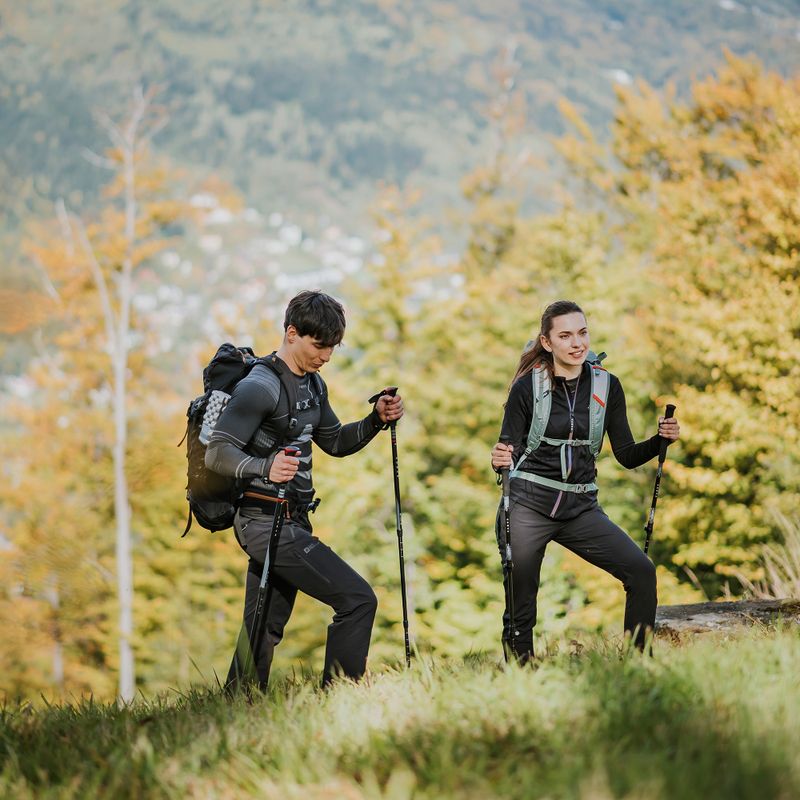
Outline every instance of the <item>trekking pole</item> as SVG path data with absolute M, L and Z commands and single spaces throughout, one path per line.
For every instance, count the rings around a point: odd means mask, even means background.
M 406 666 L 410 668 L 411 658 L 411 653 L 409 635 L 409 626 L 405 572 L 400 494 L 398 454 L 396 432 L 396 421 L 391 421 L 390 425 L 393 468 L 396 526 L 398 544 L 401 588 L 405 654 Z M 369 402 L 374 403 L 383 395 L 396 396 L 397 386 L 386 389 L 370 398 Z
M 510 469 L 504 467 L 501 471 L 502 489 L 502 499 L 505 533 L 505 556 L 503 566 L 506 588 L 506 607 L 508 612 L 509 620 L 507 647 L 503 648 L 506 664 L 509 660 L 509 648 L 513 657 L 516 653 L 514 646 L 514 637 L 516 636 L 513 579 L 513 561 L 511 541 L 510 506 Z
M 647 554 L 648 552 L 653 530 L 653 526 L 657 501 L 658 500 L 663 466 L 666 456 L 668 444 L 668 440 L 662 437 L 660 443 L 660 448 L 658 458 L 658 463 L 655 481 L 653 497 L 648 519 L 645 529 L 646 536 L 644 546 L 644 553 Z M 667 404 L 665 411 L 665 419 L 673 417 L 676 407 L 674 404 Z
M 241 676 L 247 684 L 255 683 L 257 678 L 256 661 L 264 639 L 267 617 L 273 589 L 273 569 L 285 514 L 286 504 L 285 495 L 288 483 L 280 485 L 278 493 L 278 504 L 275 509 L 269 541 L 261 576 L 252 626 L 248 633 L 246 619 L 242 626 L 237 643 L 237 660 L 242 664 Z M 285 455 L 296 456 L 301 452 L 298 448 L 290 446 L 282 448 Z M 266 687 L 265 681 L 261 689 Z

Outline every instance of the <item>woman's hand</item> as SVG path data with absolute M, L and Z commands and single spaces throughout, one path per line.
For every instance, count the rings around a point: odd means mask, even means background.
M 659 417 L 658 422 L 658 435 L 670 441 L 675 441 L 679 439 L 680 433 L 680 425 L 675 417 L 666 418 L 664 417 Z
M 501 443 L 497 443 L 493 448 L 491 452 L 492 467 L 496 470 L 512 467 L 512 460 L 513 446 Z

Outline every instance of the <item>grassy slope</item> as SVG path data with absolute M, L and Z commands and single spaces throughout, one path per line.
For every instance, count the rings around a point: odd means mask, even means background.
M 481 798 L 568 797 L 763 798 L 799 796 L 800 760 L 793 739 L 800 723 L 800 641 L 794 632 L 755 632 L 734 640 L 704 638 L 679 649 L 660 644 L 655 659 L 625 658 L 601 646 L 576 655 L 554 653 L 533 670 L 503 669 L 487 658 L 456 664 L 417 665 L 410 674 L 396 671 L 374 676 L 368 686 L 343 684 L 323 696 L 308 679 L 284 682 L 251 706 L 206 692 L 139 704 L 127 711 L 89 703 L 40 711 L 6 708 L 0 721 L 0 795 L 15 797 L 84 797 Z

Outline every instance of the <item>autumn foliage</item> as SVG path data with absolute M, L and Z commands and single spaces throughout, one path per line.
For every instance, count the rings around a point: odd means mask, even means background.
M 767 72 L 757 63 L 728 55 L 718 74 L 695 84 L 687 97 L 641 84 L 620 90 L 610 142 L 564 104 L 572 132 L 558 143 L 568 171 L 554 213 L 529 216 L 514 199 L 517 160 L 511 142 L 464 180 L 467 211 L 460 221 L 463 249 L 447 257 L 440 233 L 450 220 L 428 224 L 413 213 L 413 199 L 389 191 L 375 209 L 379 257 L 343 289 L 350 319 L 345 344 L 326 371 L 333 406 L 345 421 L 364 415 L 369 394 L 390 383 L 400 384 L 408 412 L 398 431 L 413 635 L 421 648 L 451 654 L 498 649 L 502 590 L 493 527 L 498 494 L 488 460 L 519 351 L 536 332 L 542 307 L 561 296 L 579 301 L 587 313 L 594 346 L 609 353 L 607 365 L 623 382 L 635 437 L 651 436 L 664 403 L 676 402 L 683 438 L 669 453 L 651 554 L 658 565 L 662 603 L 717 596 L 763 577 L 762 546 L 780 540 L 780 515 L 795 514 L 800 472 L 800 81 Z M 80 250 L 55 225 L 31 231 L 28 252 L 46 267 L 59 298 L 25 300 L 0 294 L 4 330 L 41 325 L 43 347 L 24 372 L 26 393 L 3 398 L 2 480 L 0 632 L 0 687 L 12 693 L 114 693 L 115 651 L 109 385 L 110 367 L 97 292 Z M 184 464 L 176 443 L 183 431 L 184 386 L 199 386 L 199 356 L 219 343 L 193 341 L 162 370 L 146 346 L 158 333 L 141 324 L 130 358 L 130 435 L 127 464 L 134 536 L 135 642 L 139 685 L 149 690 L 212 678 L 225 670 L 240 612 L 244 558 L 230 537 L 199 532 L 182 541 Z M 380 610 L 371 654 L 374 666 L 401 658 L 400 601 L 388 439 L 383 437 L 344 463 L 316 457 L 316 481 L 323 503 L 314 520 L 316 530 L 376 586 Z M 540 634 L 598 628 L 613 636 L 621 631 L 622 590 L 616 582 L 559 550 L 549 554 L 540 599 Z M 602 505 L 638 542 L 652 490 L 653 465 L 625 474 L 605 451 L 599 462 Z M 168 236 L 181 240 L 166 173 L 155 171 L 141 188 L 153 198 L 143 218 L 136 263 L 149 264 Z M 300 599 L 277 665 L 316 658 L 325 634 L 327 610 Z M 107 209 L 85 228 L 111 275 L 119 257 L 121 218 Z M 278 346 L 279 329 L 264 333 L 255 317 L 251 325 L 261 352 Z

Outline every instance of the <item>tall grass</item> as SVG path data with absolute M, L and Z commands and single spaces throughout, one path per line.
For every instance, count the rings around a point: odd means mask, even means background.
M 564 652 L 539 661 L 535 669 L 506 668 L 487 656 L 453 663 L 419 661 L 410 669 L 379 674 L 359 686 L 343 682 L 324 694 L 313 680 L 287 678 L 250 704 L 241 698 L 230 703 L 217 691 L 199 690 L 122 709 L 89 701 L 37 711 L 11 705 L 0 712 L 0 795 L 9 797 L 218 798 L 431 798 L 679 798 L 683 799 L 800 797 L 800 760 L 795 739 L 800 726 L 800 640 L 790 631 L 767 632 L 761 629 L 736 638 L 706 638 L 677 649 L 659 644 L 654 658 L 623 654 L 608 646 L 589 646 L 578 656 Z
M 757 599 L 800 599 L 800 518 L 790 518 L 776 512 L 776 518 L 783 535 L 783 542 L 765 545 L 762 551 L 764 578 L 758 581 L 752 581 L 741 575 L 736 576 L 748 594 Z

